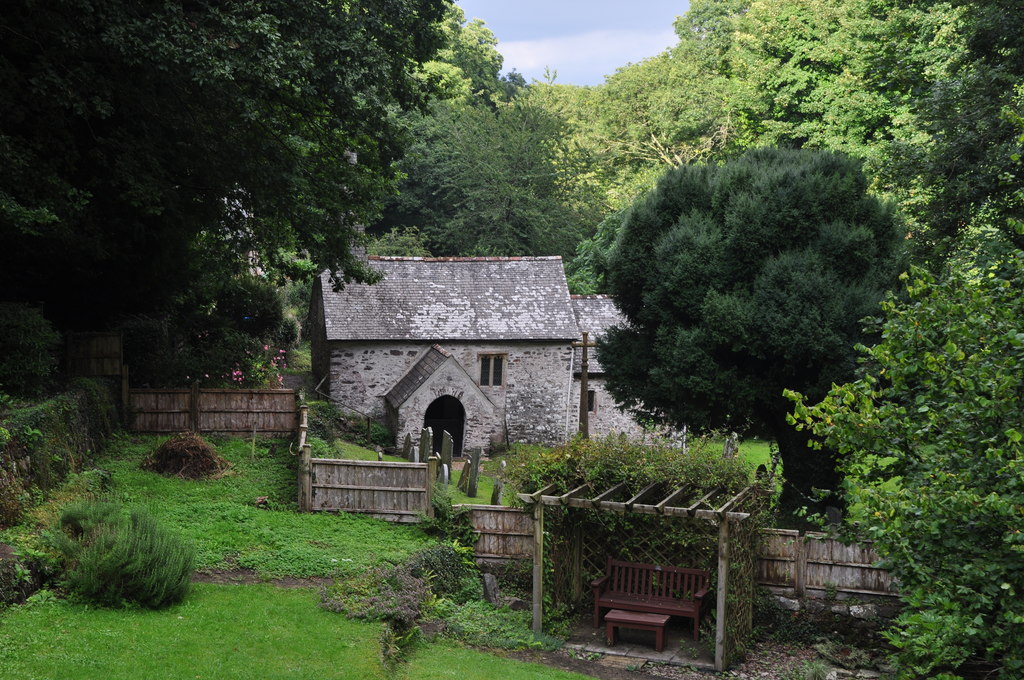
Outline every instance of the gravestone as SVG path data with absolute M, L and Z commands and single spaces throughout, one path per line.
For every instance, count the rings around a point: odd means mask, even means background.
M 413 444 L 411 434 L 407 433 L 404 441 L 402 457 L 406 460 L 412 460 L 412 455 Z
M 433 434 L 431 428 L 427 427 L 422 429 L 421 432 L 419 446 L 415 451 L 413 462 L 418 463 L 422 461 L 426 461 L 429 456 L 430 458 Z
M 450 470 L 453 458 L 453 438 L 446 430 L 442 434 L 441 459 L 442 465 L 447 465 Z
M 503 480 L 500 478 L 495 479 L 490 502 L 491 505 L 501 505 L 501 496 L 503 489 Z
M 723 447 L 723 458 L 734 458 L 737 456 L 739 447 L 738 444 L 738 436 L 736 433 L 732 433 L 726 440 Z
M 502 606 L 501 595 L 497 580 L 494 574 L 488 573 L 482 574 L 484 595 L 485 599 L 494 606 Z
M 483 448 L 480 448 L 472 452 L 469 464 L 470 468 L 466 493 L 470 498 L 476 498 L 478 494 L 478 479 Z

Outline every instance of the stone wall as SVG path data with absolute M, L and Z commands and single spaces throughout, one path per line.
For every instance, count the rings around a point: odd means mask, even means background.
M 644 433 L 643 429 L 630 414 L 618 408 L 614 399 L 607 390 L 604 378 L 599 376 L 589 376 L 588 381 L 588 391 L 595 391 L 595 410 L 589 413 L 589 432 L 591 436 L 600 437 L 615 433 L 623 433 L 631 437 L 641 437 Z M 578 376 L 574 376 L 572 396 L 569 404 L 570 412 L 569 430 L 570 434 L 578 431 L 580 397 L 581 384 Z
M 793 616 L 802 617 L 824 633 L 832 635 L 850 644 L 872 644 L 877 642 L 878 632 L 891 625 L 892 620 L 901 612 L 903 604 L 899 598 L 890 596 L 869 596 L 852 597 L 839 593 L 834 597 L 807 597 L 797 598 L 778 595 L 770 596 L 776 605 Z
M 494 439 L 552 444 L 565 439 L 570 385 L 571 348 L 569 344 L 518 342 L 496 343 L 467 343 L 449 342 L 441 345 L 456 359 L 472 382 L 491 404 L 494 412 L 465 403 L 467 424 L 483 426 L 484 432 L 466 430 L 466 446 L 486 446 Z M 384 397 L 433 344 L 426 342 L 359 342 L 332 342 L 330 353 L 330 395 L 340 407 L 383 419 L 388 415 Z M 484 354 L 507 355 L 501 386 L 479 386 L 479 357 Z M 402 407 L 399 416 L 401 433 L 414 430 L 415 410 Z M 418 415 L 421 427 L 423 412 Z

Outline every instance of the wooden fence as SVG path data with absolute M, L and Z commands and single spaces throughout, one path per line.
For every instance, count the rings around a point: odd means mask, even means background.
M 845 544 L 815 532 L 802 533 L 792 530 L 773 529 L 768 531 L 757 566 L 757 581 L 777 593 L 794 597 L 822 597 L 827 594 L 842 593 L 853 595 L 895 596 L 898 594 L 890 574 L 885 570 L 874 565 L 880 559 L 870 544 Z
M 195 387 L 182 389 L 130 389 L 128 397 L 128 411 L 132 431 L 162 434 L 190 431 L 238 436 L 264 436 L 287 437 L 294 435 L 298 426 L 298 415 L 294 390 L 268 390 L 201 389 Z
M 778 594 L 793 597 L 821 598 L 833 594 L 884 596 L 899 596 L 889 572 L 873 565 L 880 559 L 869 544 L 844 544 L 819 533 L 776 529 L 769 529 L 756 568 L 757 582 Z M 527 559 L 532 558 L 533 520 L 532 514 L 521 509 L 493 506 L 469 505 L 471 522 L 478 538 L 475 548 L 476 557 L 484 561 Z
M 425 463 L 406 463 L 311 458 L 300 463 L 300 470 L 307 469 L 305 489 L 300 488 L 300 502 L 304 511 L 348 512 L 361 513 L 394 522 L 417 522 L 421 516 L 432 516 L 431 497 L 433 483 L 437 476 L 439 458 L 432 458 Z
M 66 340 L 66 370 L 69 376 L 121 376 L 123 367 L 122 338 L 120 333 L 113 332 L 69 333 Z
M 475 545 L 475 556 L 479 559 L 489 561 L 503 561 L 519 559 L 531 559 L 533 552 L 534 533 L 532 515 L 520 509 L 500 506 L 482 505 L 462 505 L 461 508 L 468 510 L 469 519 L 478 539 Z

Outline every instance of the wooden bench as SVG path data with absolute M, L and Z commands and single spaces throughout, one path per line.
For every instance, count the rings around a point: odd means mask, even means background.
M 607 641 L 609 646 L 616 644 L 617 628 L 628 628 L 655 632 L 655 651 L 661 652 L 664 648 L 665 627 L 671 616 L 665 615 L 637 612 L 631 612 L 613 609 L 605 615 Z
M 698 640 L 700 620 L 710 582 L 710 573 L 704 570 L 637 563 L 613 559 L 608 557 L 605 575 L 591 583 L 594 601 L 593 623 L 595 628 L 599 627 L 604 610 L 614 610 L 650 613 L 684 617 L 693 619 L 693 640 Z

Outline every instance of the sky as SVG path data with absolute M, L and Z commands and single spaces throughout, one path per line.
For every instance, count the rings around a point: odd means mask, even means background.
M 688 8 L 687 0 L 456 0 L 468 19 L 481 18 L 499 40 L 498 49 L 504 58 L 503 73 L 514 69 L 525 76 L 527 81 L 544 79 L 545 67 L 557 72 L 556 83 L 578 85 L 598 85 L 618 68 L 657 54 L 676 43 L 673 22 L 676 16 L 684 14 Z

